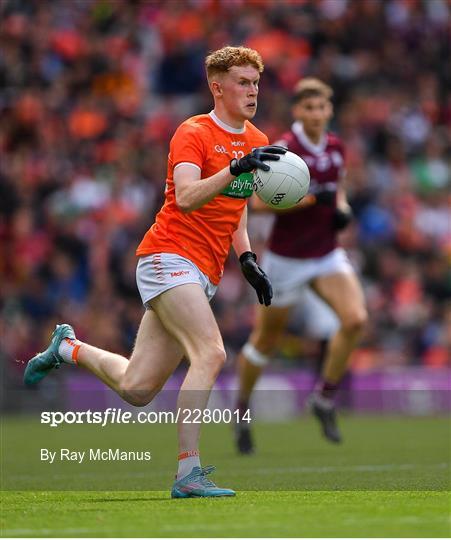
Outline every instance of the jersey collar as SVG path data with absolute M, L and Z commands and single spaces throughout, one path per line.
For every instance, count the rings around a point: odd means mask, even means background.
M 241 134 L 245 132 L 245 126 L 242 128 L 234 128 L 225 123 L 217 117 L 218 116 L 212 110 L 209 114 L 209 115 L 214 122 L 220 127 L 226 131 L 232 133 L 237 134 Z
M 295 135 L 300 143 L 311 152 L 314 154 L 318 154 L 323 153 L 327 145 L 327 135 L 324 133 L 319 143 L 315 145 L 308 138 L 304 131 L 302 123 L 297 121 L 292 124 L 292 130 Z

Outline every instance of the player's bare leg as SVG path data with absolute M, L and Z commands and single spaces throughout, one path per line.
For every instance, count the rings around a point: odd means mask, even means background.
M 200 485 L 204 482 L 212 496 L 226 496 L 235 495 L 232 490 L 218 488 L 204 477 L 211 469 L 200 469 L 199 444 L 201 424 L 187 421 L 184 411 L 203 411 L 207 406 L 211 390 L 226 358 L 222 337 L 205 293 L 199 285 L 194 283 L 181 285 L 173 288 L 154 299 L 151 304 L 166 329 L 181 345 L 190 362 L 189 368 L 179 393 L 177 407 L 183 413 L 179 415 L 178 428 L 179 450 L 179 466 L 176 483 L 173 489 L 173 496 L 181 496 L 179 483 L 188 477 L 190 483 L 193 474 L 195 482 L 199 481 Z
M 114 390 L 125 400 L 135 406 L 144 406 L 152 400 L 178 365 L 183 355 L 182 348 L 163 326 L 155 313 L 148 309 L 143 316 L 138 331 L 133 352 L 129 360 L 119 355 L 82 343 L 79 350 L 77 360 L 79 365 L 94 374 Z
M 167 330 L 161 322 L 156 313 L 151 310 L 147 310 L 141 322 L 131 358 L 120 384 L 120 392 L 124 399 L 137 405 L 144 405 L 150 402 L 161 389 L 179 364 L 184 354 L 181 346 Z
M 88 370 L 120 395 L 120 383 L 128 367 L 129 361 L 126 357 L 104 350 L 82 342 L 77 355 L 77 364 L 82 367 Z
M 146 311 L 141 321 L 138 331 L 133 352 L 129 360 L 123 356 L 101 349 L 77 340 L 70 325 L 60 325 L 69 328 L 72 332 L 72 338 L 63 338 L 58 349 L 63 361 L 67 362 L 72 358 L 76 364 L 88 370 L 115 391 L 126 401 L 135 406 L 147 405 L 161 389 L 168 378 L 174 371 L 183 356 L 183 351 L 180 345 L 166 330 L 155 313 L 151 311 Z
M 291 311 L 291 307 L 282 307 L 257 305 L 255 326 L 249 339 L 249 343 L 262 355 L 261 361 L 249 357 L 252 353 L 246 353 L 246 350 L 240 352 L 238 359 L 239 380 L 240 380 L 238 400 L 249 401 L 253 389 L 269 357 L 273 354 L 284 331 Z
M 189 368 L 181 388 L 178 403 L 180 407 L 191 409 L 204 409 L 207 404 L 211 389 L 225 361 L 225 353 L 221 335 L 207 298 L 200 286 L 196 284 L 187 284 L 171 289 L 153 300 L 151 304 L 166 327 L 182 346 L 190 362 Z M 179 452 L 197 450 L 199 437 L 200 425 L 180 422 L 179 427 Z
M 322 376 L 333 384 L 338 384 L 346 371 L 349 358 L 351 353 L 357 344 L 367 320 L 367 313 L 362 289 L 355 273 L 338 273 L 332 275 L 317 277 L 311 285 L 317 293 L 336 313 L 340 321 L 340 328 L 330 341 L 327 355 Z
M 135 406 L 143 406 L 149 403 L 162 387 L 180 362 L 183 355 L 183 350 L 179 343 L 169 334 L 154 312 L 147 310 L 143 316 L 137 334 L 134 348 L 130 359 L 77 340 L 62 344 L 63 348 L 76 347 L 76 353 L 76 363 L 93 374 L 115 391 L 126 401 Z M 65 349 L 61 353 L 65 355 Z
M 238 393 L 238 407 L 241 418 L 249 408 L 249 403 L 252 392 L 265 366 L 274 352 L 284 331 L 291 311 L 291 307 L 263 306 L 259 304 L 256 308 L 256 320 L 254 328 L 249 340 L 240 353 L 238 357 L 239 388 Z M 254 447 L 248 422 L 241 422 L 237 425 L 236 434 L 236 440 L 238 451 L 243 454 L 253 453 Z
M 357 344 L 367 320 L 367 315 L 363 292 L 357 277 L 354 273 L 338 273 L 316 278 L 312 283 L 312 287 L 315 291 L 336 313 L 340 321 L 340 327 L 329 343 L 321 378 L 316 391 L 311 398 L 310 403 L 313 411 L 322 423 L 324 434 L 331 442 L 341 442 L 341 436 L 336 425 L 334 399 L 338 386 L 347 369 L 350 356 Z
M 75 363 L 91 372 L 120 395 L 123 399 L 136 406 L 142 406 L 150 402 L 178 365 L 183 355 L 183 351 L 181 347 L 162 325 L 155 313 L 147 310 L 142 318 L 130 360 L 122 356 L 93 346 L 77 340 L 71 326 L 66 324 L 58 325 L 52 337 L 52 342 L 48 350 L 38 355 L 29 362 L 25 374 L 25 379 L 28 384 L 34 384 L 49 372 L 52 367 L 57 367 L 62 363 Z M 42 363 L 41 357 L 49 356 L 48 367 L 44 366 L 44 372 L 34 365 L 37 361 Z

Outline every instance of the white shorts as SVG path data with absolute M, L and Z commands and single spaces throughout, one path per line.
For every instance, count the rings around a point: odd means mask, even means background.
M 296 326 L 301 329 L 302 334 L 317 340 L 329 339 L 338 331 L 340 324 L 338 317 L 332 309 L 309 287 L 305 286 L 300 294 L 301 298 L 299 302 L 294 308 L 291 318 L 295 320 L 298 324 Z
M 271 281 L 273 288 L 273 294 L 272 305 L 280 307 L 291 306 L 301 302 L 304 298 L 304 288 L 314 279 L 320 276 L 328 275 L 338 273 L 349 273 L 354 271 L 345 251 L 341 248 L 336 248 L 325 256 L 317 258 L 303 259 L 290 258 L 281 256 L 268 251 L 263 254 L 261 261 L 261 267 L 267 274 Z
M 210 301 L 216 292 L 217 286 L 213 285 L 205 274 L 191 261 L 177 254 L 165 253 L 159 253 L 146 256 L 139 259 L 136 271 L 136 277 L 137 285 L 143 304 L 147 309 L 151 309 L 149 301 L 158 296 L 165 291 L 183 284 L 192 283 L 198 283 L 204 291 L 209 301 Z

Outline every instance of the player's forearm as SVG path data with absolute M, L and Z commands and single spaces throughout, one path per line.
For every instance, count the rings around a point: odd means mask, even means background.
M 237 229 L 233 235 L 232 242 L 232 246 L 238 258 L 241 254 L 247 251 L 251 251 L 250 241 L 247 230 L 247 207 L 245 207 L 241 218 L 240 223 Z
M 345 212 L 350 211 L 350 206 L 348 202 L 345 190 L 341 187 L 340 186 L 337 190 L 337 199 L 336 197 L 337 208 L 338 208 Z
M 193 182 L 189 182 L 176 185 L 176 203 L 183 213 L 189 213 L 201 207 L 207 203 L 220 193 L 223 189 L 227 187 L 234 177 L 230 172 L 229 167 L 226 167 L 209 178 L 197 180 Z
M 251 247 L 250 242 L 247 231 L 240 231 L 239 233 L 237 230 L 233 238 L 233 248 L 238 258 L 242 253 L 247 251 L 251 251 Z

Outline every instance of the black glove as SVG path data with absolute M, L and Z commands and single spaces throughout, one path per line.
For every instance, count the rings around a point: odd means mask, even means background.
M 256 167 L 265 171 L 270 171 L 270 166 L 262 162 L 265 161 L 276 161 L 280 159 L 280 156 L 287 152 L 286 148 L 279 146 L 270 145 L 256 148 L 251 152 L 240 159 L 232 159 L 230 163 L 230 171 L 233 176 L 238 176 L 242 173 L 252 172 Z
M 336 198 L 336 190 L 324 189 L 314 194 L 315 198 L 315 203 L 318 204 L 327 206 L 331 206 L 335 204 Z
M 344 210 L 336 207 L 333 217 L 332 225 L 333 223 L 333 229 L 338 231 L 342 230 L 347 227 L 352 220 L 353 216 L 352 211 L 349 207 L 349 210 Z
M 270 305 L 273 294 L 272 287 L 269 278 L 256 262 L 257 257 L 255 253 L 247 251 L 242 253 L 239 259 L 243 274 L 246 279 L 256 291 L 260 304 Z

